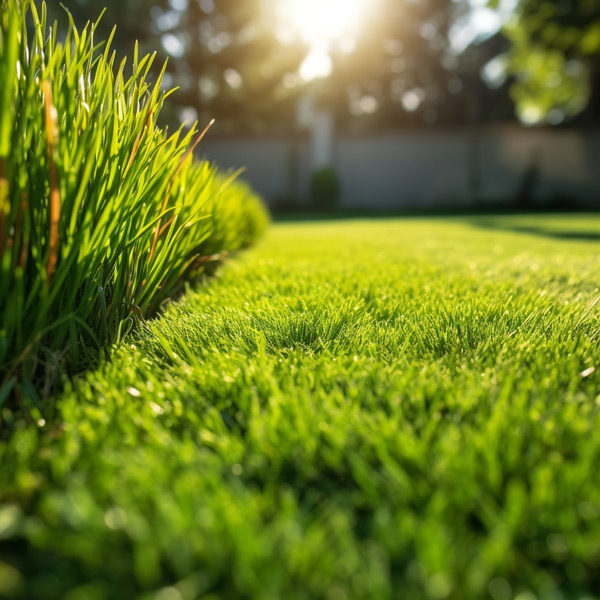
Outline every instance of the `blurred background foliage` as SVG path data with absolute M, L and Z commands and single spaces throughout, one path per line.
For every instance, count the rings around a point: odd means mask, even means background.
M 120 54 L 129 53 L 135 39 L 145 51 L 157 50 L 160 58 L 169 60 L 165 85 L 179 87 L 179 92 L 170 98 L 165 118 L 173 124 L 216 118 L 221 131 L 289 132 L 298 128 L 298 108 L 306 97 L 333 110 L 340 130 L 376 130 L 409 125 L 463 125 L 473 121 L 506 121 L 516 117 L 526 124 L 595 123 L 599 112 L 598 86 L 600 57 L 600 2 L 590 0 L 371 0 L 361 17 L 361 23 L 352 36 L 343 35 L 331 40 L 326 49 L 328 64 L 324 73 L 302 76 L 307 61 L 314 59 L 315 48 L 298 32 L 288 32 L 280 20 L 282 0 L 106 0 L 106 12 L 99 28 L 99 38 L 109 34 L 114 23 L 118 24 L 115 42 Z M 96 0 L 62 0 L 79 25 L 98 16 L 103 3 Z M 66 25 L 66 18 L 58 0 L 49 0 L 50 14 Z
M 504 29 L 504 34 L 511 43 L 511 49 L 507 56 L 507 67 L 515 77 L 511 92 L 519 117 L 526 123 L 536 123 L 545 119 L 552 124 L 557 124 L 584 111 L 588 105 L 597 111 L 599 105 L 598 90 L 600 59 L 600 3 L 596 0 L 519 0 Z M 497 5 L 497 0 L 492 5 Z

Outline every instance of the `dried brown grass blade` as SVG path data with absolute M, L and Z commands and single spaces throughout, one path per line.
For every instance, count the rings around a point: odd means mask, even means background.
M 153 112 L 152 108 L 153 107 L 149 106 L 147 115 L 145 120 L 144 125 L 141 130 L 136 137 L 132 150 L 130 157 L 123 173 L 123 178 L 127 173 L 132 165 L 136 155 L 139 148 L 140 143 L 144 133 L 149 128 Z
M 59 239 L 60 197 L 58 174 L 55 162 L 53 157 L 57 133 L 56 114 L 52 99 L 52 91 L 49 81 L 45 80 L 42 85 L 45 107 L 46 134 L 50 184 L 49 225 L 49 246 L 48 259 L 46 268 L 47 280 L 49 286 L 57 263 Z

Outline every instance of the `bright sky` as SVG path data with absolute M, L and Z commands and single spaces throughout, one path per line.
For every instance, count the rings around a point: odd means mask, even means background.
M 285 36 L 294 37 L 299 36 L 309 45 L 310 51 L 301 68 L 301 74 L 304 79 L 308 80 L 320 77 L 325 77 L 331 72 L 331 62 L 329 56 L 329 51 L 332 44 L 345 38 L 353 38 L 358 32 L 362 20 L 368 9 L 373 9 L 374 0 L 280 0 L 280 17 Z
M 280 20 L 284 37 L 291 38 L 300 37 L 309 45 L 310 51 L 301 68 L 301 76 L 306 80 L 329 76 L 332 67 L 329 54 L 332 43 L 352 39 L 358 33 L 367 11 L 376 10 L 376 0 L 280 0 Z M 471 11 L 457 22 L 450 33 L 451 44 L 456 52 L 462 52 L 471 44 L 495 34 L 514 7 L 516 0 L 500 0 L 500 9 L 496 11 L 487 8 L 487 0 L 468 0 L 471 6 Z
M 450 31 L 450 42 L 454 50 L 459 53 L 464 51 L 471 44 L 485 39 L 497 33 L 504 23 L 510 16 L 516 5 L 518 0 L 499 0 L 497 11 L 488 8 L 488 0 L 469 0 L 470 10 L 465 16 L 457 21 Z
M 346 35 L 356 34 L 362 19 L 373 0 L 281 0 L 280 7 L 283 22 L 296 30 L 305 41 L 314 46 L 330 43 Z

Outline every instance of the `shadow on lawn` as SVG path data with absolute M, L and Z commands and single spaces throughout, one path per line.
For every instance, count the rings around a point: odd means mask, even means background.
M 592 242 L 596 241 L 600 241 L 600 231 L 571 229 L 554 229 L 541 226 L 522 225 L 517 223 L 503 222 L 501 220 L 497 221 L 487 219 L 483 220 L 469 220 L 472 225 L 487 229 L 507 231 L 563 240 L 580 241 Z
M 404 220 L 415 219 L 429 219 L 442 220 L 447 219 L 452 222 L 462 221 L 473 227 L 492 230 L 519 233 L 559 240 L 589 242 L 600 242 L 600 229 L 582 229 L 573 224 L 565 223 L 552 227 L 542 224 L 528 224 L 527 221 L 541 220 L 549 216 L 579 216 L 584 215 L 596 218 L 600 217 L 600 212 L 573 209 L 567 210 L 547 210 L 536 212 L 510 209 L 504 210 L 480 208 L 468 210 L 459 208 L 440 210 L 407 209 L 394 211 L 350 210 L 324 211 L 320 212 L 306 211 L 275 212 L 272 219 L 277 223 L 327 222 L 361 220 L 378 221 L 398 219 Z
M 529 210 L 509 209 L 500 210 L 496 207 L 466 209 L 458 208 L 433 209 L 370 210 L 366 209 L 325 211 L 272 211 L 272 217 L 275 223 L 294 223 L 328 221 L 418 219 L 426 219 L 462 221 L 479 228 L 501 230 L 566 240 L 600 241 L 600 229 L 579 229 L 573 224 L 570 229 L 568 223 L 564 223 L 563 229 L 536 224 L 528 224 L 535 220 L 542 220 L 546 217 L 555 217 L 589 216 L 595 219 L 600 218 L 600 212 L 587 209 L 548 209 L 537 212 Z

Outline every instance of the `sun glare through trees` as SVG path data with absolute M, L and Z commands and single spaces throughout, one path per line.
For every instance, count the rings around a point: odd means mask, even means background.
M 306 80 L 328 76 L 331 70 L 331 61 L 329 57 L 330 46 L 335 42 L 340 42 L 350 49 L 368 13 L 376 9 L 377 0 L 281 0 L 279 8 L 279 15 L 283 37 L 290 38 L 299 38 L 309 45 L 310 51 L 301 68 L 301 75 Z

